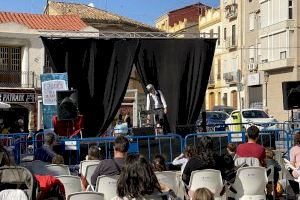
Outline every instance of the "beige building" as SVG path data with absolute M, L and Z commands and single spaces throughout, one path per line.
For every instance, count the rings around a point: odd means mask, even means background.
M 299 49 L 300 43 L 300 2 L 293 0 L 279 1 L 281 0 L 259 0 L 260 7 L 259 24 L 260 24 L 258 53 L 258 70 L 263 71 L 268 78 L 265 80 L 263 96 L 264 102 L 264 106 L 267 107 L 271 115 L 272 115 L 280 121 L 287 121 L 289 112 L 283 109 L 282 82 L 285 81 L 291 81 L 300 80 L 300 59 L 299 61 L 300 53 Z

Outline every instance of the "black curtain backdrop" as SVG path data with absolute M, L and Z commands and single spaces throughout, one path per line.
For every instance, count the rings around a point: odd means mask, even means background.
M 84 115 L 86 137 L 96 136 L 99 132 L 103 133 L 112 121 L 122 103 L 123 99 L 125 95 L 136 52 L 138 47 L 138 40 L 134 39 L 112 39 L 108 40 L 88 39 L 53 39 L 42 38 L 46 50 L 50 56 L 50 63 L 54 68 L 56 72 L 68 72 L 69 86 L 78 90 L 78 103 L 80 112 Z
M 210 73 L 216 40 L 208 39 L 111 39 L 107 40 L 101 39 L 56 39 L 42 38 L 46 51 L 50 57 L 50 64 L 55 72 L 61 73 L 67 71 L 69 80 L 69 87 L 78 90 L 78 103 L 80 112 L 84 115 L 86 133 L 85 137 L 92 137 L 104 132 L 112 121 L 118 110 L 124 98 L 128 84 L 133 63 L 135 63 L 144 85 L 151 83 L 163 92 L 168 105 L 168 120 L 172 132 L 176 132 L 176 125 L 183 125 L 194 124 L 199 115 L 204 98 L 207 85 Z
M 189 125 L 194 124 L 198 117 L 204 100 L 205 94 L 210 73 L 214 54 L 216 40 L 212 39 L 145 39 L 140 41 L 140 48 L 136 65 L 139 74 L 145 87 L 146 84 L 152 83 L 156 88 L 161 90 L 166 100 L 168 109 L 167 116 L 171 132 L 176 132 L 176 125 Z

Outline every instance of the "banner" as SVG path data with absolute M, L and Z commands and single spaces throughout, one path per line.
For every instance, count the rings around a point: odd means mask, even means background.
M 42 95 L 43 103 L 43 119 L 44 129 L 49 129 L 53 128 L 52 121 L 52 117 L 57 114 L 57 105 L 56 92 L 59 91 L 64 90 L 68 90 L 68 80 L 67 73 L 51 73 L 47 74 L 41 74 Z

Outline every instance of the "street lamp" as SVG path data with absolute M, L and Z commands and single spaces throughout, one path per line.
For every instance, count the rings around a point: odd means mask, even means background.
M 267 107 L 268 106 L 267 101 L 267 86 L 269 78 L 269 73 L 268 72 L 264 72 L 264 76 L 265 88 L 265 100 L 266 98 L 265 106 Z

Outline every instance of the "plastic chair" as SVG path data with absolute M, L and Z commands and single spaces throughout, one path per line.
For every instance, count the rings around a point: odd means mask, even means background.
M 71 175 L 70 172 L 69 167 L 66 165 L 61 165 L 53 164 L 49 164 L 51 165 L 46 165 L 45 168 L 47 171 L 48 175 L 53 176 Z
M 259 167 L 260 165 L 260 163 L 258 159 L 253 157 L 239 157 L 235 159 L 234 162 L 235 166 L 239 167 L 246 164 L 248 166 Z
M 110 200 L 114 197 L 117 196 L 116 189 L 117 191 L 117 183 L 118 177 L 116 176 L 110 176 L 102 175 L 104 176 L 99 176 L 97 179 L 95 192 L 99 192 L 104 194 L 104 200 Z
M 171 189 L 175 192 L 177 191 L 177 187 L 176 189 L 177 183 L 177 173 L 173 171 L 163 171 L 161 172 L 155 172 L 157 178 L 159 182 L 160 183 L 161 183 L 165 185 Z
M 90 165 L 98 164 L 102 161 L 98 160 L 85 160 L 80 162 L 80 167 L 79 172 L 82 176 L 86 176 L 86 167 Z
M 67 196 L 67 200 L 104 200 L 104 195 L 100 193 L 94 192 L 76 192 L 78 193 L 73 193 Z
M 248 199 L 255 200 L 265 200 L 266 198 L 265 191 L 266 185 L 268 182 L 267 174 L 266 173 L 266 169 L 262 167 L 244 167 L 238 169 L 235 181 L 232 187 L 234 188 L 234 190 L 238 193 L 234 194 L 235 198 L 235 199 L 248 200 Z
M 59 176 L 55 177 L 58 178 L 64 186 L 65 190 L 65 193 L 67 197 L 70 193 L 81 192 L 82 191 L 81 182 L 80 178 L 76 176 L 65 175 L 63 176 Z
M 86 176 L 85 176 L 88 183 L 89 184 L 87 188 L 88 191 L 94 191 L 94 189 L 91 183 L 91 178 L 98 165 L 99 164 L 94 164 L 92 165 L 88 165 L 85 170 L 84 174 L 86 174 Z
M 23 190 L 17 189 L 7 189 L 0 192 L 0 199 L 3 200 L 29 200 L 28 196 L 26 194 Z
M 220 197 L 220 194 L 223 188 L 223 183 L 221 173 L 219 170 L 210 169 L 206 169 L 204 170 L 197 170 L 192 172 L 191 175 L 189 186 L 190 190 L 195 191 L 199 188 L 207 187 L 210 191 L 214 193 L 215 197 Z

